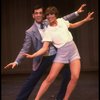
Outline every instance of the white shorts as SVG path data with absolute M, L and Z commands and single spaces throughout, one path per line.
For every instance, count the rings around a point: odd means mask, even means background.
M 67 63 L 69 63 L 74 60 L 79 59 L 80 59 L 80 56 L 77 48 L 75 43 L 73 42 L 75 41 L 72 41 L 65 44 L 65 45 L 60 48 L 57 49 L 57 53 L 55 58 L 53 62 Z

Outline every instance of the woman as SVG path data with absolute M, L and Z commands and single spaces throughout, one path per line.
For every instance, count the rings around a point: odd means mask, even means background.
M 78 27 L 87 22 L 93 19 L 92 15 L 93 15 L 94 12 L 88 13 L 87 17 L 80 21 L 72 24 L 67 21 L 66 21 L 61 18 L 57 19 L 58 13 L 58 11 L 56 7 L 48 7 L 46 10 L 46 18 L 48 19 L 49 23 L 49 25 L 45 32 L 44 36 L 43 37 L 43 46 L 40 50 L 35 53 L 31 55 L 27 54 L 22 54 L 28 58 L 33 58 L 41 55 L 45 53 L 49 50 L 49 45 L 52 43 L 57 49 L 57 53 L 52 65 L 50 72 L 46 79 L 43 82 L 39 90 L 35 99 L 36 100 L 40 100 L 40 99 L 45 92 L 46 92 L 48 88 L 55 79 L 63 67 L 65 63 L 70 63 L 71 77 L 71 79 L 66 90 L 66 93 L 63 100 L 68 100 L 72 92 L 76 85 L 77 81 L 79 77 L 81 66 L 80 60 L 80 56 L 77 48 L 73 40 L 73 38 L 70 31 L 69 32 L 68 28 L 74 28 Z

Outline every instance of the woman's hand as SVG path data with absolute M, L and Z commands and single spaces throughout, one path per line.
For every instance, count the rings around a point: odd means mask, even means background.
M 34 58 L 34 54 L 30 55 L 32 54 L 23 53 L 22 55 L 27 58 Z
M 92 16 L 94 13 L 95 12 L 89 12 L 86 18 L 85 17 L 85 21 L 90 21 L 94 19 Z

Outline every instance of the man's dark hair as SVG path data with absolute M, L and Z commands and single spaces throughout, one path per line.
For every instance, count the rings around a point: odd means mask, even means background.
M 32 12 L 33 14 L 35 10 L 42 8 L 44 10 L 43 6 L 41 4 L 39 5 L 35 5 L 32 10 Z

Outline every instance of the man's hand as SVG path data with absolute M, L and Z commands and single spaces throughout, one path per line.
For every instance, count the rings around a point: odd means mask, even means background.
M 14 68 L 18 65 L 17 64 L 16 62 L 11 62 L 13 63 L 10 63 L 4 67 L 4 69 L 11 68 L 13 69 Z
M 84 8 L 86 5 L 87 4 L 82 4 L 81 6 L 77 11 L 78 14 L 82 13 L 83 11 L 84 13 Z

